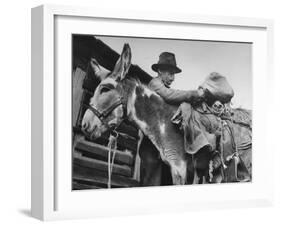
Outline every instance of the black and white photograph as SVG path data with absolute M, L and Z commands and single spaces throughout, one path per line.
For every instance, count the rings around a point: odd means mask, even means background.
M 80 225 L 128 226 L 225 225 L 229 226 L 258 225 L 265 221 L 267 225 L 281 225 L 281 155 L 279 137 L 281 125 L 281 66 L 281 17 L 279 0 L 262 0 L 258 2 L 239 0 L 190 1 L 112 0 L 96 1 L 90 0 L 78 1 L 60 0 L 55 1 L 3 1 L 1 17 L 2 26 L 1 45 L 2 78 L 1 97 L 2 140 L 1 183 L 1 225 L 34 226 L 46 222 L 52 225 L 71 226 Z
M 153 38 L 108 36 L 72 34 L 72 41 L 72 149 L 72 190 L 159 186 L 232 183 L 252 182 L 252 43 L 199 40 L 189 40 Z

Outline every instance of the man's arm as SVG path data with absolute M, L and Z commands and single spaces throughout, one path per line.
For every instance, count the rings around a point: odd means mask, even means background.
M 190 102 L 198 101 L 201 99 L 202 99 L 199 95 L 198 91 L 196 90 L 185 91 L 181 90 L 173 89 L 165 87 L 165 85 L 158 79 L 154 79 L 148 84 L 149 88 L 153 90 L 161 96 L 167 103 L 174 104 L 179 104 L 183 102 L 187 102 L 192 103 Z

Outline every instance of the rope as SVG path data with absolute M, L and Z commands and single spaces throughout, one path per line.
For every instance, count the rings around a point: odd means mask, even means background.
M 213 164 L 213 160 L 210 160 L 209 165 L 209 172 L 208 170 L 209 176 L 209 182 L 212 182 L 213 178 L 213 173 L 214 169 Z
M 217 116 L 221 129 L 220 134 L 220 149 L 221 171 L 222 177 L 225 178 L 225 171 L 228 167 L 231 160 L 234 160 L 235 172 L 234 172 L 236 180 L 239 181 L 238 176 L 238 170 L 237 166 L 241 160 L 239 153 L 239 148 L 236 142 L 233 125 L 236 124 L 246 127 L 252 131 L 252 127 L 250 123 L 244 122 L 240 120 L 235 120 L 231 111 L 231 108 L 225 104 L 218 103 L 216 105 L 210 106 L 206 104 L 202 103 L 202 109 L 198 108 L 193 108 L 198 112 L 203 115 L 209 115 L 211 114 Z M 224 149 L 225 136 L 224 132 L 227 132 L 226 127 L 228 128 L 231 139 L 232 148 L 235 149 L 233 153 L 229 155 L 224 159 L 225 150 Z M 212 182 L 214 175 L 213 176 L 214 168 L 214 161 L 211 159 L 209 163 L 209 182 Z M 206 116 L 210 124 L 212 124 L 210 119 Z M 248 143 L 246 147 L 250 146 Z
M 225 169 L 228 167 L 225 165 L 224 158 L 224 143 L 225 139 L 224 132 L 224 128 L 226 124 L 226 122 L 222 120 L 221 121 L 221 135 L 220 150 L 220 156 L 223 169 Z
M 114 132 L 110 134 L 108 145 L 108 180 L 107 187 L 110 188 L 111 188 L 111 178 L 114 162 L 117 147 L 117 143 L 118 133 L 116 131 L 112 131 Z M 111 160 L 111 153 L 113 149 L 113 155 Z
M 195 110 L 196 111 L 204 115 L 214 115 L 223 120 L 231 121 L 233 123 L 238 124 L 242 126 L 247 127 L 251 130 L 252 130 L 252 126 L 249 123 L 238 120 L 233 119 L 231 111 L 232 111 L 229 106 L 226 106 L 226 104 L 222 104 L 222 108 L 220 109 L 216 109 L 216 107 L 207 105 L 208 104 L 203 103 L 202 106 L 203 109 L 202 110 L 198 108 L 194 108 Z

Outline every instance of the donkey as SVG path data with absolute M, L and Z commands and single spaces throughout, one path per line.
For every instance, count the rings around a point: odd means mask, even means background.
M 125 44 L 121 55 L 115 66 L 113 71 L 107 74 L 96 89 L 93 96 L 90 100 L 89 106 L 84 115 L 82 122 L 82 131 L 93 140 L 101 136 L 101 134 L 107 131 L 116 129 L 125 118 L 141 130 L 150 140 L 159 152 L 161 158 L 170 168 L 173 184 L 180 185 L 185 184 L 187 176 L 187 166 L 188 158 L 185 153 L 183 137 L 178 129 L 170 120 L 172 116 L 177 110 L 177 106 L 168 105 L 159 95 L 152 91 L 144 85 L 135 77 L 127 76 L 131 63 L 131 50 L 128 44 Z
M 211 154 L 207 146 L 201 148 L 195 154 L 187 154 L 183 135 L 178 126 L 171 122 L 171 119 L 178 110 L 178 106 L 170 105 L 165 102 L 157 93 L 151 90 L 140 82 L 138 78 L 133 76 L 128 76 L 128 72 L 131 64 L 131 50 L 128 44 L 125 44 L 122 52 L 112 72 L 107 71 L 103 73 L 105 70 L 97 70 L 102 74 L 97 73 L 101 81 L 99 85 L 96 89 L 82 120 L 82 130 L 86 136 L 93 140 L 99 137 L 104 133 L 110 130 L 115 130 L 125 118 L 142 131 L 143 134 L 148 137 L 159 153 L 161 160 L 169 166 L 173 184 L 180 185 L 193 182 L 194 174 L 197 172 L 201 183 L 203 177 L 208 178 L 209 162 L 211 159 Z M 208 117 L 194 110 L 193 112 L 207 131 L 209 126 L 204 122 L 203 118 Z M 226 136 L 224 143 L 232 144 L 230 140 L 232 136 Z M 101 67 L 94 60 L 91 65 L 97 68 Z M 247 151 L 248 165 L 251 165 L 251 158 Z M 220 177 L 218 180 L 214 180 L 211 182 L 224 182 Z M 224 154 L 231 153 L 229 148 Z M 189 106 L 190 110 L 193 107 Z

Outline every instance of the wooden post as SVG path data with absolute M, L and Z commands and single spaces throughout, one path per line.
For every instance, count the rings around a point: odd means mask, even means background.
M 83 94 L 83 90 L 82 87 L 84 79 L 86 75 L 86 73 L 82 70 L 79 68 L 75 68 L 77 69 L 73 71 L 72 78 L 73 76 L 72 83 L 72 106 L 72 126 L 75 127 L 77 126 L 77 122 L 79 114 L 81 102 Z

